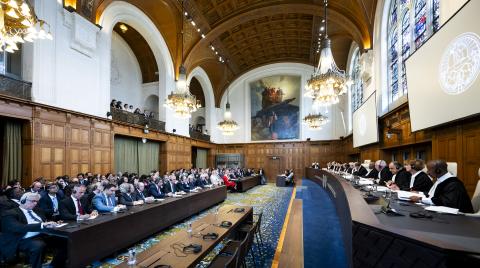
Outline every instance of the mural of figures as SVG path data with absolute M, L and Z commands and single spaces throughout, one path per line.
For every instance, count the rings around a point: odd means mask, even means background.
M 251 97 L 251 141 L 272 140 L 286 140 L 299 138 L 299 115 L 300 97 L 301 77 L 289 75 L 276 75 L 263 78 L 250 83 Z

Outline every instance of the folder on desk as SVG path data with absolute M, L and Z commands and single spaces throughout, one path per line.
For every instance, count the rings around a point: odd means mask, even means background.
M 424 210 L 431 211 L 441 213 L 454 214 L 458 214 L 459 210 L 459 209 L 442 206 L 429 206 L 424 208 L 426 209 Z
M 402 191 L 400 190 L 398 191 L 397 192 L 396 190 L 398 199 L 403 200 L 410 200 L 410 197 L 414 196 L 423 197 L 424 199 L 425 195 L 422 192 L 418 193 L 406 191 Z

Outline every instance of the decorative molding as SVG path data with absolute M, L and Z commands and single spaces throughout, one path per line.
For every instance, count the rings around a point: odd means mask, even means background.
M 64 18 L 64 24 L 67 28 L 71 29 L 71 34 L 70 47 L 75 50 L 91 58 L 95 52 L 97 48 L 97 34 L 100 30 L 100 28 L 90 22 L 75 12 L 70 12 L 64 8 L 63 12 Z

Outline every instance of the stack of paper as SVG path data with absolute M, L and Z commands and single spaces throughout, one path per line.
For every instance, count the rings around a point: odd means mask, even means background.
M 421 197 L 424 198 L 425 196 L 422 192 L 418 193 L 413 192 L 405 191 L 398 190 L 397 193 L 398 199 L 405 200 L 410 200 L 410 197 L 415 196 Z
M 372 180 L 361 178 L 358 183 L 360 184 L 358 185 L 373 185 L 374 183 Z
M 424 210 L 431 211 L 432 211 L 440 213 L 457 214 L 458 214 L 459 210 L 459 209 L 442 206 L 429 206 L 424 208 L 426 209 Z

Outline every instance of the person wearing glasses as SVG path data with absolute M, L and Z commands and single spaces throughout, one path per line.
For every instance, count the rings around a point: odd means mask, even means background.
M 42 267 L 43 258 L 45 249 L 48 245 L 56 248 L 54 257 L 50 265 L 53 267 L 65 267 L 66 253 L 66 244 L 60 239 L 55 239 L 41 234 L 42 230 L 48 228 L 52 228 L 56 226 L 56 222 L 47 222 L 45 217 L 42 211 L 36 208 L 41 196 L 37 193 L 27 192 L 20 199 L 19 207 L 7 211 L 2 217 L 2 234 L 0 237 L 1 258 L 8 262 L 15 259 L 17 251 L 25 252 L 29 260 L 29 264 L 34 268 L 38 268 Z

